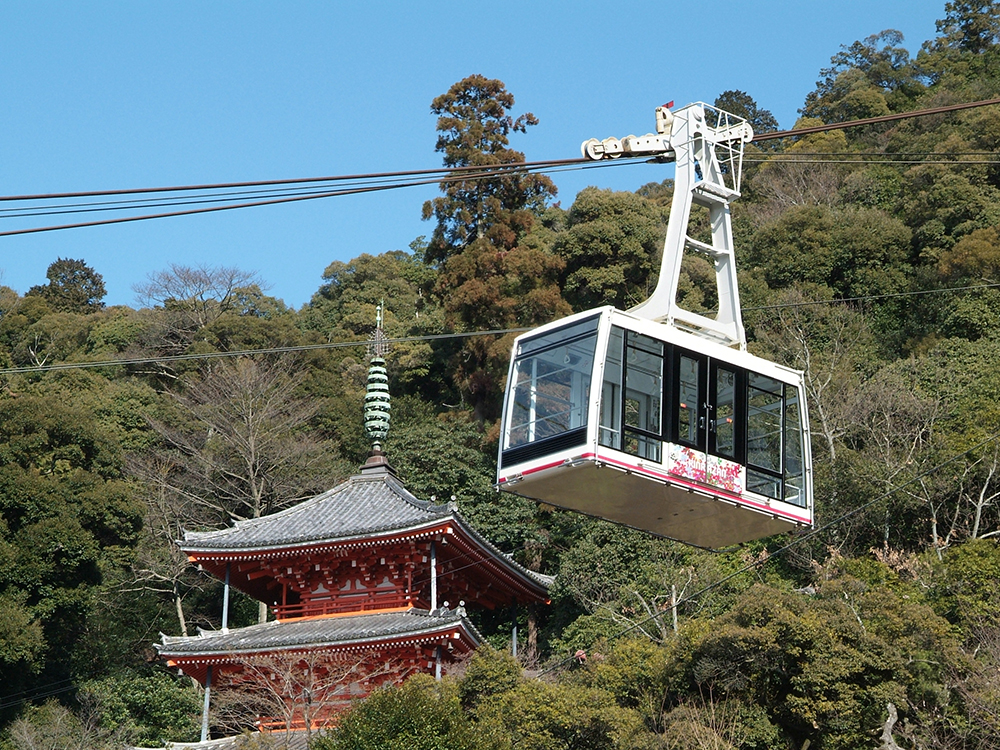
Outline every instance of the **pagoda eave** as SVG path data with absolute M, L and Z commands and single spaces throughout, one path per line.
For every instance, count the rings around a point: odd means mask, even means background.
M 447 645 L 450 658 L 469 653 L 481 643 L 482 637 L 461 610 L 432 612 L 408 608 L 400 611 L 333 616 L 269 623 L 225 632 L 213 631 L 192 637 L 163 637 L 164 642 L 155 645 L 168 665 L 179 669 L 202 684 L 206 685 L 209 666 L 235 669 L 255 658 L 317 655 L 333 656 L 338 654 L 379 655 L 404 649 L 419 649 Z M 334 633 L 333 637 L 322 638 L 323 625 L 317 620 L 326 620 Z M 317 630 L 317 637 L 300 637 L 303 629 Z M 353 629 L 357 632 L 352 636 L 344 637 L 343 632 Z M 378 620 L 387 621 L 384 627 Z

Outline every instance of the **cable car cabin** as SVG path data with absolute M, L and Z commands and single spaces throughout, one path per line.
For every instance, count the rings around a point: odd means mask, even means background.
M 812 525 L 811 469 L 808 426 L 801 373 L 671 327 L 608 307 L 572 316 L 519 336 L 514 345 L 504 409 L 497 484 L 501 490 L 703 547 L 715 548 Z
M 657 286 L 649 298 L 626 313 L 609 307 L 582 313 L 525 333 L 515 341 L 505 399 L 497 484 L 500 489 L 552 505 L 581 512 L 703 547 L 720 547 L 812 525 L 811 459 L 802 374 L 748 354 L 741 317 L 729 203 L 739 197 L 744 145 L 752 140 L 753 130 L 743 119 L 698 101 L 672 113 L 668 104 L 656 109 L 656 133 L 583 142 L 582 153 L 593 160 L 632 157 L 675 162 L 674 189 Z M 702 254 L 715 269 L 718 307 L 713 317 L 685 309 L 677 299 L 683 259 L 686 254 Z

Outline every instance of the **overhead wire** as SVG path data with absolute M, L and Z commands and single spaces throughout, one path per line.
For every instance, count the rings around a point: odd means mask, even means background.
M 77 689 L 76 685 L 72 678 L 64 678 L 64 679 L 43 685 L 37 686 L 33 689 L 25 690 L 0 698 L 0 710 L 23 704 L 28 702 L 50 697 Z
M 278 188 L 271 190 L 243 191 L 231 193 L 216 193 L 196 194 L 180 197 L 171 196 L 138 200 L 105 201 L 94 203 L 70 203 L 47 206 L 42 205 L 16 208 L 0 208 L 0 219 L 19 218 L 79 213 L 95 213 L 114 210 L 134 210 L 152 208 L 229 202 L 236 198 L 256 195 L 268 198 L 293 197 L 305 197 L 322 198 L 366 192 L 376 189 L 388 189 L 471 180 L 495 179 L 512 173 L 508 171 L 486 171 L 460 176 L 447 176 L 403 183 L 391 183 L 380 181 L 354 184 L 331 192 L 320 188 Z M 565 171 L 571 167 L 554 167 L 529 172 L 533 174 L 553 174 Z M 229 207 L 239 208 L 262 204 L 233 205 Z M 594 166 L 616 166 L 609 163 Z
M 159 364 L 185 361 L 271 354 L 283 354 L 363 346 L 367 346 L 370 342 L 366 339 L 357 341 L 335 342 L 255 349 L 141 357 L 95 361 L 67 362 L 16 368 L 0 368 L 0 375 L 6 375 L 121 366 L 149 364 Z M 529 327 L 467 332 L 454 332 L 387 339 L 386 343 L 390 344 L 464 338 L 487 335 L 503 335 L 531 330 Z
M 145 202 L 111 201 L 0 209 L 0 219 L 25 218 L 40 216 L 182 206 L 210 203 L 221 204 L 152 214 L 118 216 L 108 219 L 0 231 L 0 237 L 21 235 L 226 211 L 436 184 L 443 184 L 472 180 L 496 179 L 511 175 L 556 173 L 570 169 L 606 168 L 642 162 L 625 161 L 596 163 L 581 158 L 480 166 L 379 173 L 338 177 L 232 183 L 213 185 L 102 191 L 0 197 L 1 202 L 36 201 L 50 199 L 115 196 L 169 192 L 173 195 L 187 192 L 196 194 L 178 197 L 147 198 Z M 234 192 L 218 192 L 222 189 L 262 186 L 282 185 L 272 191 Z M 311 183 L 328 183 L 335 181 L 346 185 L 335 189 L 294 187 L 287 186 Z M 241 202 L 231 201 L 249 194 L 263 195 L 260 199 Z M 405 178 L 394 182 L 388 180 Z
M 342 196 L 467 179 L 492 179 L 504 174 L 538 172 L 557 169 L 591 169 L 643 162 L 627 158 L 596 162 L 579 158 L 533 162 L 521 162 L 483 167 L 471 166 L 334 176 L 108 190 L 0 196 L 0 203 L 89 198 L 166 193 L 202 193 L 215 190 L 213 194 L 189 196 L 178 201 L 161 198 L 131 206 L 113 202 L 120 210 L 202 204 L 199 208 L 140 215 L 121 216 L 109 219 L 1 231 L 0 237 L 82 228 L 225 211 Z M 992 99 L 830 124 L 755 134 L 754 142 L 802 136 L 815 133 L 957 111 L 1000 103 L 1000 99 Z M 31 218 L 37 216 L 112 210 L 112 201 L 88 206 L 79 204 L 50 207 L 35 207 L 10 210 L 0 208 L 0 218 Z M 231 191 L 261 187 L 284 190 L 293 185 L 347 183 L 352 182 L 364 184 L 336 189 L 317 189 L 304 194 L 299 186 L 297 194 L 278 197 L 271 191 L 266 198 L 238 203 L 229 202 L 244 193 Z M 842 159 L 837 163 L 854 163 L 853 159 Z M 956 162 L 934 162 L 976 164 L 972 161 Z M 894 159 L 886 163 L 907 163 Z M 778 156 L 778 160 L 796 162 Z M 205 206 L 205 202 L 223 204 Z M 869 160 L 862 163 L 882 163 Z M 757 162 L 749 156 L 748 161 Z M 383 182 L 392 179 L 401 181 Z

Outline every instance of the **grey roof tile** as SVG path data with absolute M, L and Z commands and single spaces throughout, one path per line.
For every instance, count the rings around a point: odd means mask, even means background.
M 155 645 L 163 656 L 176 657 L 225 654 L 305 647 L 345 646 L 400 636 L 417 636 L 461 623 L 476 643 L 483 640 L 477 629 L 465 618 L 463 609 L 457 608 L 453 610 L 441 609 L 431 612 L 415 609 L 399 612 L 370 613 L 303 620 L 275 621 L 227 631 L 204 631 L 196 637 L 175 637 L 162 635 L 162 643 Z
M 484 548 L 520 574 L 547 589 L 553 582 L 553 577 L 528 570 L 498 548 L 476 530 L 451 506 L 434 504 L 419 500 L 407 490 L 395 476 L 388 472 L 379 472 L 374 474 L 354 476 L 334 488 L 283 511 L 257 519 L 238 521 L 233 527 L 207 532 L 185 531 L 185 539 L 179 546 L 186 552 L 236 552 L 264 550 L 296 545 L 358 539 L 443 521 L 454 521 Z
M 186 531 L 181 547 L 186 551 L 231 551 L 269 548 L 288 545 L 361 537 L 408 528 L 448 518 L 451 514 L 447 506 L 440 506 L 418 500 L 392 475 L 385 473 L 372 476 L 355 476 L 334 488 L 284 511 L 257 519 L 239 521 L 231 528 L 206 532 Z

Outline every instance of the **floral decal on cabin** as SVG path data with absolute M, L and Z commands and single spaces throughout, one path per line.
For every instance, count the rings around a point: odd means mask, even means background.
M 706 482 L 706 455 L 688 447 L 670 444 L 667 467 L 669 473 L 685 478 L 700 482 Z
M 718 457 L 709 455 L 707 459 L 707 474 L 709 483 L 722 489 L 738 494 L 742 494 L 744 485 L 745 468 L 741 464 Z

